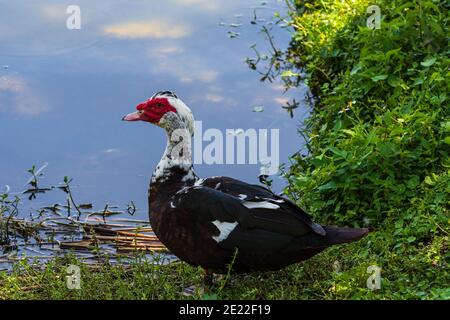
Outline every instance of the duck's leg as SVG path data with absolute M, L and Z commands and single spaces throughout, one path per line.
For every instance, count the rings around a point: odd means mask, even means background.
M 205 293 L 210 292 L 212 287 L 214 284 L 214 276 L 213 272 L 207 269 L 204 269 L 203 273 L 203 282 L 201 286 L 199 287 L 194 286 L 196 285 L 192 285 L 188 287 L 183 290 L 182 294 L 186 296 L 192 296 L 197 293 L 198 294 L 202 295 Z
M 203 286 L 208 289 L 212 287 L 214 283 L 214 275 L 212 271 L 207 269 L 204 270 Z

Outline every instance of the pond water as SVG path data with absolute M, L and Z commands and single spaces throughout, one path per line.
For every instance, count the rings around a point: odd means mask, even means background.
M 145 123 L 124 123 L 121 116 L 133 111 L 136 105 L 161 89 L 174 91 L 193 110 L 196 120 L 202 121 L 203 131 L 214 127 L 225 134 L 226 129 L 272 128 L 279 129 L 280 163 L 288 163 L 288 157 L 300 149 L 303 143 L 296 131 L 302 119 L 308 114 L 308 107 L 299 108 L 292 120 L 280 105 L 288 99 L 303 100 L 305 89 L 284 93 L 280 83 L 261 83 L 257 72 L 250 70 L 244 61 L 248 57 L 254 57 L 253 44 L 264 54 L 269 45 L 259 30 L 264 25 L 270 27 L 274 11 L 284 13 L 284 1 L 266 1 L 173 0 L 167 1 L 126 1 L 118 0 L 98 1 L 76 0 L 80 12 L 79 27 L 73 19 L 73 1 L 24 1 L 2 0 L 0 14 L 0 188 L 9 184 L 12 194 L 23 191 L 30 175 L 25 171 L 34 164 L 39 167 L 48 162 L 41 180 L 43 185 L 54 185 L 66 175 L 74 178 L 72 190 L 77 203 L 93 203 L 98 210 L 108 204 L 123 206 L 133 200 L 137 207 L 136 218 L 147 219 L 147 191 L 149 179 L 165 148 L 166 140 L 163 130 Z M 261 164 L 198 164 L 195 169 L 199 176 L 226 175 L 257 184 Z M 56 190 L 50 194 L 41 194 L 29 205 L 34 208 L 65 201 L 65 194 Z M 276 27 L 272 30 L 277 47 L 283 48 L 288 45 L 290 34 L 287 30 Z M 274 189 L 280 192 L 284 185 L 283 179 L 274 175 Z

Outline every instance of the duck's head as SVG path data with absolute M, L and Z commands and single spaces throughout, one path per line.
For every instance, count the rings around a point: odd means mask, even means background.
M 194 129 L 194 118 L 191 111 L 176 94 L 169 91 L 159 91 L 146 101 L 137 105 L 136 107 L 137 111 L 124 116 L 122 120 L 127 121 L 145 121 L 154 124 L 163 128 L 169 133 L 177 129 L 185 129 L 189 130 L 190 134 L 193 135 Z

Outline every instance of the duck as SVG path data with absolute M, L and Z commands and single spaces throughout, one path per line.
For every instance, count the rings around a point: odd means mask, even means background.
M 230 272 L 238 274 L 261 271 L 275 271 L 310 258 L 321 252 L 330 246 L 357 241 L 369 233 L 369 228 L 353 228 L 322 225 L 313 221 L 312 216 L 286 197 L 276 194 L 265 186 L 247 183 L 230 177 L 217 176 L 206 178 L 199 178 L 194 171 L 191 150 L 191 142 L 194 132 L 194 119 L 192 111 L 176 94 L 170 91 L 158 91 L 147 100 L 137 105 L 137 110 L 123 117 L 123 121 L 143 121 L 163 128 L 167 135 L 167 145 L 163 155 L 152 174 L 148 194 L 149 217 L 152 228 L 155 234 L 168 250 L 181 260 L 195 267 L 201 266 L 207 274 L 224 274 Z

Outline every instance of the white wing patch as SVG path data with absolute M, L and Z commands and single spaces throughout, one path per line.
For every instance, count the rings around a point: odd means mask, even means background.
M 237 226 L 238 222 L 222 222 L 218 220 L 211 222 L 219 229 L 220 233 L 218 236 L 214 236 L 212 237 L 216 242 L 220 242 L 226 239 L 229 235 L 235 228 Z
M 261 208 L 268 209 L 277 209 L 281 208 L 277 205 L 267 201 L 254 202 L 250 201 L 247 201 L 243 202 L 243 205 L 249 209 Z
M 205 180 L 202 178 L 200 179 L 198 179 L 194 184 L 194 186 L 201 186 Z
M 195 180 L 195 176 L 193 171 L 192 168 L 188 171 L 188 172 L 182 179 L 183 183 L 184 182 L 191 180 Z
M 286 202 L 282 199 L 277 199 L 263 198 L 264 199 L 269 200 L 273 202 L 279 203 L 283 203 Z
M 247 195 L 243 194 L 239 194 L 238 196 L 241 200 L 245 200 L 247 197 Z

